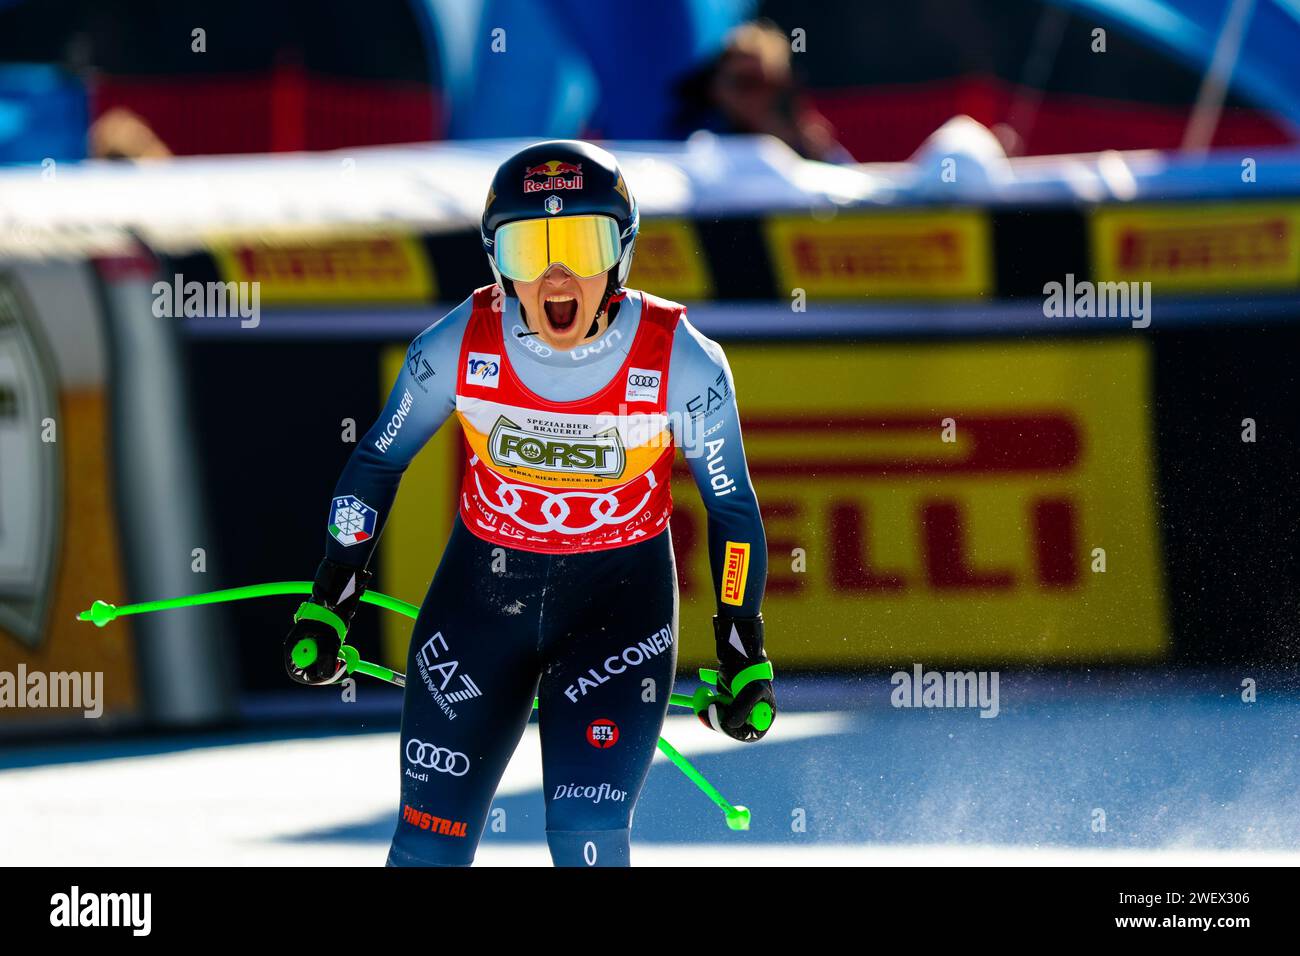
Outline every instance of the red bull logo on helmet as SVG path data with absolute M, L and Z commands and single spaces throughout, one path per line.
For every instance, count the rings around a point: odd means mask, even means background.
M 569 189 L 578 190 L 583 188 L 582 165 L 560 161 L 548 161 L 548 162 L 525 168 L 523 186 L 525 194 L 537 192 Z

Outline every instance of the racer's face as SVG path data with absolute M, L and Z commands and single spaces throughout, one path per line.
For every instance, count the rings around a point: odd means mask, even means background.
M 602 335 L 608 319 L 603 316 L 596 333 L 589 338 L 588 333 L 607 284 L 607 273 L 588 278 L 579 278 L 559 263 L 552 263 L 540 278 L 532 282 L 513 281 L 515 292 L 525 311 L 530 331 L 534 331 L 545 344 L 557 350 L 570 350 L 581 344 L 587 344 Z

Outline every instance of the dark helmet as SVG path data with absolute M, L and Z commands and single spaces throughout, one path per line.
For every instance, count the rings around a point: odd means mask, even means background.
M 499 272 L 495 256 L 494 242 L 497 229 L 508 223 L 524 220 L 603 214 L 617 221 L 620 250 L 616 265 L 609 270 L 609 282 L 599 311 L 603 311 L 610 297 L 622 287 L 629 275 L 639 223 L 638 208 L 612 153 L 583 141 L 555 140 L 533 144 L 504 161 L 497 170 L 489 190 L 481 223 L 481 239 L 496 279 L 507 294 L 514 296 L 513 282 Z

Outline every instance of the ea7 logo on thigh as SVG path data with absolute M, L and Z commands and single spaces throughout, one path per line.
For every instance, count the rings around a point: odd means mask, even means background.
M 468 673 L 458 672 L 460 668 L 459 660 L 451 658 L 448 643 L 440 631 L 426 641 L 416 655 L 417 669 L 430 694 L 440 711 L 451 720 L 457 719 L 456 705 L 483 696 L 483 692 Z M 459 685 L 449 690 L 448 686 L 454 677 L 458 678 Z

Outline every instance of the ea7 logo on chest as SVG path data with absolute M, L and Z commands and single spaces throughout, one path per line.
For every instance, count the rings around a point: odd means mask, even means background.
M 467 357 L 466 374 L 466 384 L 476 385 L 493 388 L 498 387 L 498 383 L 500 368 L 500 356 L 496 354 L 469 352 Z
M 131 927 L 133 936 L 148 936 L 151 931 L 151 893 L 82 893 L 75 884 L 68 893 L 56 893 L 51 898 L 50 925 L 54 927 L 74 928 L 81 927 Z
M 494 463 L 509 467 L 520 467 L 553 472 L 576 473 L 613 477 L 622 474 L 626 463 L 626 453 L 615 427 L 598 434 L 580 437 L 560 437 L 536 433 L 521 428 L 503 416 L 498 419 L 489 437 L 489 450 Z

